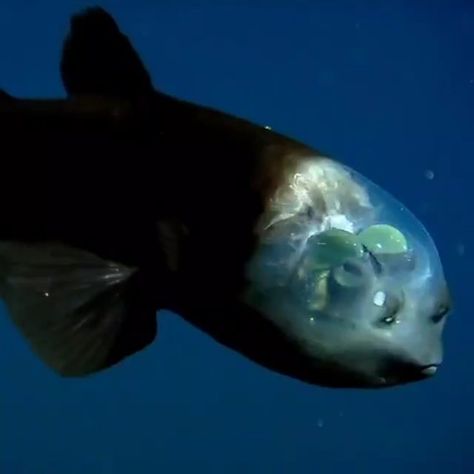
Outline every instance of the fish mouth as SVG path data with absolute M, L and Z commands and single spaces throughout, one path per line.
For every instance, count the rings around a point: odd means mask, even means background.
M 426 377 L 430 377 L 436 374 L 440 366 L 439 362 L 434 364 L 432 364 L 421 366 L 420 368 L 420 374 Z
M 426 379 L 432 377 L 437 373 L 439 368 L 441 364 L 437 362 L 436 363 L 424 364 L 415 364 L 406 366 L 404 371 L 404 375 L 409 381 L 413 381 Z
M 420 364 L 412 363 L 404 363 L 391 368 L 392 369 L 389 373 L 381 374 L 378 380 L 378 384 L 382 386 L 390 386 L 410 383 L 427 379 L 434 376 L 437 373 L 441 363 Z

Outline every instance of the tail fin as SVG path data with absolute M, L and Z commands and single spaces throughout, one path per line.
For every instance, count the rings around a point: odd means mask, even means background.
M 150 77 L 141 60 L 128 39 L 119 29 L 114 20 L 106 11 L 98 7 L 88 9 L 72 17 L 69 33 L 64 44 L 61 62 L 61 74 L 66 91 L 70 96 L 85 95 L 97 95 L 115 98 L 138 98 L 148 94 L 154 89 Z
M 104 260 L 91 253 L 60 244 L 51 243 L 29 244 L 10 242 L 0 242 L 0 297 L 4 299 L 11 318 L 29 342 L 33 350 L 48 365 L 63 376 L 82 376 L 102 370 L 117 363 L 129 355 L 142 349 L 154 340 L 156 333 L 156 306 L 147 293 L 148 286 L 142 273 L 138 270 L 113 262 Z

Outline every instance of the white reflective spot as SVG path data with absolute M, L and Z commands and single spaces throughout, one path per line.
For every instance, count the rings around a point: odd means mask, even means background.
M 47 297 L 49 297 L 49 292 L 44 292 L 44 296 Z
M 434 176 L 434 171 L 432 170 L 426 170 L 424 174 L 426 179 L 431 180 L 433 180 L 435 175 Z
M 265 125 L 264 128 L 267 130 L 271 130 L 271 127 L 269 125 Z
M 323 225 L 327 226 L 329 228 L 334 228 L 352 233 L 354 232 L 354 227 L 350 220 L 344 215 L 340 214 L 330 215 L 325 217 L 323 221 Z
M 386 296 L 385 292 L 381 291 L 377 291 L 374 296 L 373 301 L 373 303 L 377 306 L 381 307 L 384 306 L 386 300 Z

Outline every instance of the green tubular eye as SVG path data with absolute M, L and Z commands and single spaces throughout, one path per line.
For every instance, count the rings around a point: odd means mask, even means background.
M 399 230 L 392 226 L 384 224 L 377 224 L 369 227 L 360 232 L 358 236 L 362 245 L 374 254 L 400 254 L 408 252 L 408 246 L 406 238 Z
M 327 269 L 341 265 L 348 260 L 361 257 L 363 254 L 363 247 L 359 240 L 358 236 L 346 231 L 338 229 L 330 229 L 312 237 L 308 241 L 309 252 L 311 256 L 313 269 Z

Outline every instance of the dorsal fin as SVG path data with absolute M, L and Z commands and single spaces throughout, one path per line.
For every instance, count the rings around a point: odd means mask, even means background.
M 153 91 L 153 86 L 149 75 L 140 58 L 127 37 L 120 30 L 112 17 L 103 8 L 93 7 L 73 16 L 70 23 L 70 30 L 64 44 L 61 61 L 61 76 L 67 93 L 71 96 L 86 95 L 97 95 L 115 98 L 138 98 L 146 95 Z

